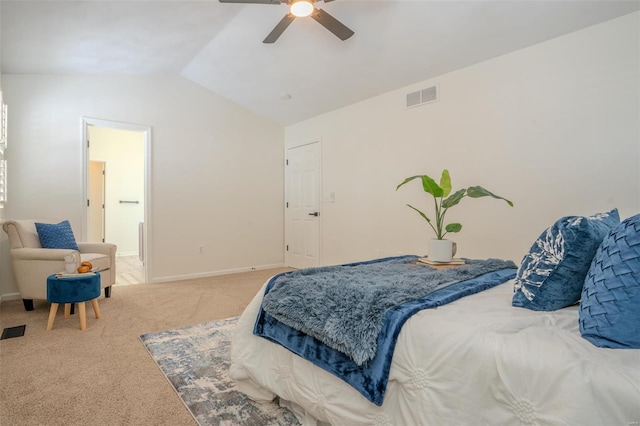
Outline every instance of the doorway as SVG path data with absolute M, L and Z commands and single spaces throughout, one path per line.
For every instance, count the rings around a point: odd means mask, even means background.
M 132 124 L 85 118 L 83 124 L 85 164 L 84 185 L 86 197 L 83 231 L 85 241 L 94 242 L 106 241 L 117 245 L 116 264 L 116 285 L 134 284 L 147 282 L 151 256 L 149 249 L 149 232 L 145 231 L 150 228 L 148 209 L 150 192 L 149 185 L 150 127 Z
M 285 259 L 286 265 L 297 268 L 303 268 L 319 266 L 320 258 L 320 229 L 321 219 L 320 215 L 321 193 L 321 159 L 320 142 L 316 141 L 305 145 L 289 148 L 287 152 L 285 167 L 286 191 L 285 220 Z

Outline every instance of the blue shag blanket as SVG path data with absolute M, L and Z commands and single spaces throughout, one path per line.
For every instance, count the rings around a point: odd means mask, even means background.
M 265 299 L 270 295 L 277 283 L 283 280 L 288 282 L 292 275 L 304 280 L 322 270 L 326 274 L 331 274 L 337 270 L 362 270 L 360 275 L 365 276 L 367 268 L 383 269 L 394 265 L 399 268 L 415 271 L 426 276 L 425 281 L 429 281 L 432 275 L 441 284 L 425 287 L 434 287 L 421 297 L 399 278 L 388 278 L 387 293 L 401 287 L 401 297 L 404 301 L 383 311 L 379 308 L 373 309 L 380 316 L 379 333 L 376 337 L 375 354 L 373 358 L 359 365 L 348 355 L 325 344 L 318 339 L 304 332 L 291 327 L 265 312 L 264 305 L 260 308 L 254 328 L 254 334 L 279 344 L 347 382 L 374 404 L 382 405 L 396 341 L 403 325 L 410 316 L 423 309 L 434 308 L 454 301 L 462 297 L 480 292 L 505 282 L 515 277 L 516 265 L 509 261 L 492 260 L 486 261 L 466 260 L 468 265 L 441 271 L 426 266 L 410 264 L 418 257 L 414 256 L 393 257 L 338 266 L 318 268 L 289 272 L 274 276 L 266 286 Z M 368 310 L 369 302 L 377 300 L 385 292 L 374 286 L 373 293 L 376 297 L 370 297 L 365 301 L 351 295 L 350 301 L 357 301 L 348 311 L 355 311 L 354 306 L 363 306 Z M 469 272 L 460 274 L 465 269 L 477 271 L 489 265 L 490 270 L 479 275 Z M 336 303 L 336 296 L 329 296 L 324 305 Z M 312 316 L 306 307 L 300 307 L 302 316 Z M 342 286 L 359 286 L 348 280 L 342 280 Z M 370 323 L 375 321 L 361 313 L 361 319 Z M 333 319 L 334 329 L 350 327 L 340 327 Z M 409 293 L 416 297 L 405 300 Z M 353 335 L 347 331 L 344 336 Z
M 497 270 L 516 267 L 512 262 L 495 259 L 481 260 L 467 260 L 464 266 L 443 270 L 412 264 L 417 256 L 404 256 L 395 258 L 387 258 L 380 261 L 337 266 L 313 268 L 290 272 L 278 277 L 264 299 L 261 307 L 270 315 L 282 323 L 313 337 L 330 347 L 346 354 L 359 366 L 375 357 L 378 336 L 382 327 L 385 312 L 389 309 L 404 303 L 421 298 L 440 288 Z

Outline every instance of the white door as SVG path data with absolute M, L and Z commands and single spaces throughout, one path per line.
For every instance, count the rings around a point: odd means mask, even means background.
M 88 210 L 88 237 L 87 241 L 92 242 L 105 242 L 105 162 L 93 161 L 89 161 L 89 180 L 88 185 L 89 189 Z
M 321 159 L 319 141 L 310 144 L 288 149 L 286 160 L 286 194 L 285 217 L 285 261 L 288 266 L 299 268 L 305 268 L 319 265 L 320 240 L 320 206 L 321 196 L 320 179 Z

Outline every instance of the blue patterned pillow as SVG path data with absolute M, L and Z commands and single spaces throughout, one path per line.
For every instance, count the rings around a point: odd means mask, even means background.
M 609 233 L 600 246 L 591 264 L 582 293 L 582 298 L 579 311 L 579 325 L 582 336 L 598 347 L 617 348 L 631 348 L 640 349 L 640 214 L 627 219 Z
M 78 248 L 71 226 L 68 219 L 57 224 L 35 223 L 36 228 L 40 241 L 42 248 L 59 249 L 69 249 L 78 250 Z
M 524 257 L 516 275 L 512 305 L 539 311 L 552 311 L 572 305 L 579 301 L 587 272 L 598 247 L 610 230 L 620 223 L 618 211 L 614 209 L 607 213 L 601 213 L 589 217 L 577 216 L 568 216 L 560 219 L 542 233 L 532 246 L 528 254 Z

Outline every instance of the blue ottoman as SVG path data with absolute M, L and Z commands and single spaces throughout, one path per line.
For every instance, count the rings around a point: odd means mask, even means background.
M 101 318 L 100 312 L 97 300 L 101 293 L 100 278 L 100 273 L 93 273 L 80 276 L 66 276 L 50 275 L 47 279 L 47 299 L 51 304 L 47 327 L 47 330 L 51 330 L 53 326 L 58 307 L 60 303 L 65 304 L 64 315 L 68 319 L 72 303 L 78 303 L 80 320 L 80 326 L 81 330 L 86 330 L 86 311 L 85 302 L 90 300 L 97 320 Z

